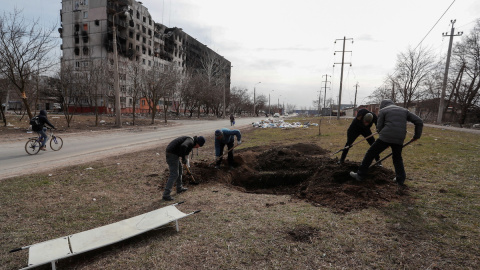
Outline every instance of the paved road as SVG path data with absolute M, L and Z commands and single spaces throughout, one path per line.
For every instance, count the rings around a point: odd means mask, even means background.
M 160 127 L 141 131 L 127 130 L 104 132 L 90 133 L 62 134 L 61 136 L 64 142 L 63 148 L 59 151 L 54 152 L 47 147 L 48 151 L 41 151 L 36 155 L 29 156 L 24 149 L 26 139 L 22 140 L 0 143 L 1 150 L 0 159 L 0 180 L 11 177 L 29 173 L 33 170 L 45 171 L 55 168 L 84 163 L 110 156 L 123 154 L 153 148 L 169 142 L 176 137 L 184 135 L 200 135 L 207 136 L 212 135 L 214 130 L 225 127 L 230 129 L 230 124 L 228 119 L 220 120 L 185 120 L 175 121 L 178 125 L 167 127 Z M 254 121 L 258 121 L 260 118 L 237 118 L 235 128 L 240 128 L 243 126 L 249 126 Z

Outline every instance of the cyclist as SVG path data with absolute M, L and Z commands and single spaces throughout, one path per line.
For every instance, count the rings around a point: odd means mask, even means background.
M 55 129 L 54 125 L 50 123 L 47 117 L 47 113 L 45 110 L 41 110 L 38 116 L 39 120 L 39 125 L 32 125 L 32 130 L 38 133 L 41 137 L 41 144 L 40 149 L 44 151 L 46 151 L 46 145 L 45 145 L 48 139 L 48 137 L 46 133 L 46 128 L 43 126 L 46 124 L 52 128 Z

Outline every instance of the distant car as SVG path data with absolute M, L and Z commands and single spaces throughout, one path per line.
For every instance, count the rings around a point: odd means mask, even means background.
M 272 116 L 275 117 L 280 117 L 280 114 L 278 113 L 276 113 Z
M 284 113 L 284 116 L 288 116 L 289 114 L 288 113 Z

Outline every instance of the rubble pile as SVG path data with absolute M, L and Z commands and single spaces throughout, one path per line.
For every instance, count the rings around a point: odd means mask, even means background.
M 303 123 L 299 122 L 286 122 L 282 119 L 272 119 L 268 118 L 257 122 L 252 122 L 252 126 L 256 128 L 279 128 L 283 129 L 302 128 L 307 128 L 310 126 L 318 126 L 318 124 L 316 123 L 311 123 L 307 122 Z

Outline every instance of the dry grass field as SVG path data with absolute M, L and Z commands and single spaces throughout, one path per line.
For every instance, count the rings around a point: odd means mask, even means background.
M 107 247 L 59 261 L 57 265 L 58 269 L 477 269 L 480 258 L 480 135 L 425 127 L 422 138 L 404 149 L 404 161 L 407 174 L 407 189 L 404 193 L 384 199 L 386 194 L 398 194 L 398 188 L 392 183 L 355 183 L 348 178 L 341 181 L 337 178 L 332 183 L 339 187 L 329 194 L 330 203 L 315 201 L 292 188 L 274 191 L 270 188 L 252 190 L 235 182 L 244 173 L 245 167 L 240 166 L 232 170 L 207 168 L 213 157 L 213 137 L 207 137 L 207 144 L 194 154 L 192 161 L 192 172 L 200 184 L 192 186 L 185 177 L 187 192 L 174 196 L 175 202 L 186 201 L 177 207 L 184 212 L 202 211 L 179 221 L 180 231 L 176 232 L 173 224 Z M 171 204 L 160 199 L 168 173 L 163 145 L 155 149 L 112 157 L 99 161 L 38 174 L 6 179 L 0 182 L 0 269 L 17 269 L 27 265 L 27 251 L 7 253 L 12 249 L 87 230 L 141 214 Z M 350 120 L 322 119 L 320 126 L 303 129 L 242 129 L 244 143 L 235 150 L 236 159 L 255 167 L 255 156 L 294 145 L 307 144 L 326 152 L 310 158 L 319 161 L 319 168 L 339 157 L 330 154 L 343 147 Z M 344 170 L 348 171 L 358 165 L 368 147 L 366 143 L 360 143 L 350 150 Z M 371 196 L 382 202 L 365 204 L 354 190 L 367 190 Z M 393 166 L 390 158 L 384 162 L 385 178 L 392 176 Z M 347 200 L 357 203 L 363 207 L 339 208 L 335 206 Z M 318 119 L 294 119 L 298 121 L 318 122 Z M 409 126 L 408 138 L 412 136 L 413 126 Z M 37 269 L 51 269 L 48 265 Z M 301 157 L 311 157 L 301 153 Z

